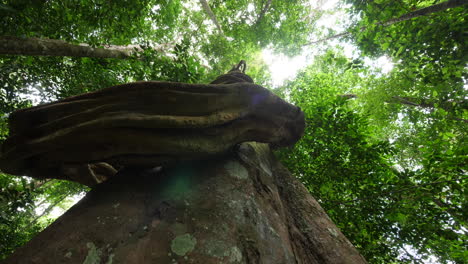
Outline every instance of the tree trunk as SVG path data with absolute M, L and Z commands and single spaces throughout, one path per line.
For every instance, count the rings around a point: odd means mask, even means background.
M 0 54 L 15 55 L 49 56 L 60 56 L 83 57 L 108 58 L 126 59 L 136 55 L 139 52 L 143 50 L 139 45 L 121 46 L 109 46 L 109 48 L 94 48 L 86 44 L 71 44 L 61 40 L 34 38 L 22 38 L 10 36 L 0 36 Z M 155 48 L 156 51 L 161 51 L 160 48 Z
M 256 143 L 244 143 L 239 146 L 238 150 L 218 159 L 195 162 L 185 162 L 159 170 L 125 169 L 113 178 L 97 187 L 49 227 L 7 259 L 6 263 L 202 263 L 299 263 L 310 264 L 367 263 L 363 259 L 298 180 L 293 177 L 275 158 L 266 144 Z
M 468 3 L 466 0 L 451 0 L 424 8 L 408 13 L 397 18 L 394 18 L 384 22 L 377 23 L 378 25 L 385 26 L 389 26 L 396 23 L 412 19 L 418 17 L 427 15 L 438 12 L 443 11 L 447 9 L 462 6 Z M 333 39 L 351 35 L 351 32 L 343 32 L 338 34 L 322 39 L 308 43 L 307 45 L 310 45 L 319 43 Z M 367 30 L 367 27 L 361 27 L 361 31 Z

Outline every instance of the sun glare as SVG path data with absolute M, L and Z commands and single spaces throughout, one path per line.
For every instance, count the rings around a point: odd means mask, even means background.
M 298 72 L 304 69 L 313 62 L 314 54 L 318 53 L 319 45 L 325 44 L 331 47 L 340 47 L 347 58 L 354 59 L 360 57 L 358 48 L 351 44 L 338 39 L 331 39 L 325 43 L 320 43 L 315 46 L 306 46 L 300 55 L 293 57 L 289 57 L 283 54 L 276 54 L 270 49 L 263 50 L 262 57 L 269 67 L 272 78 L 273 87 L 277 87 L 283 85 L 285 81 L 294 79 Z M 310 0 L 311 7 L 325 11 L 335 9 L 339 11 L 332 13 L 326 13 L 317 21 L 317 25 L 326 31 L 331 29 L 335 32 L 342 32 L 346 29 L 345 25 L 349 24 L 350 20 L 343 11 L 336 8 L 339 1 L 335 0 L 330 1 Z M 381 70 L 383 74 L 390 72 L 393 68 L 393 64 L 388 57 L 383 56 L 376 59 L 367 58 L 362 58 L 366 66 Z M 324 38 L 323 36 L 311 36 L 311 39 L 319 39 Z

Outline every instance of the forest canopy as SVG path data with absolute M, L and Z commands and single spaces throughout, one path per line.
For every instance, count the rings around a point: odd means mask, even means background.
M 319 202 L 334 222 L 370 263 L 464 263 L 468 259 L 467 240 L 467 136 L 468 126 L 466 1 L 388 0 L 365 1 L 361 0 L 329 1 L 292 0 L 288 1 L 264 0 L 223 1 L 215 0 L 117 0 L 46 1 L 42 0 L 0 0 L 0 143 L 8 136 L 8 116 L 16 110 L 128 82 L 151 80 L 193 83 L 207 83 L 228 70 L 241 59 L 248 62 L 247 72 L 254 81 L 301 108 L 307 117 L 304 137 L 293 148 L 277 151 L 277 156 Z M 56 180 L 39 180 L 5 174 L 0 171 L 0 259 L 4 258 L 50 224 L 62 212 L 89 190 L 79 184 Z M 273 65 L 274 57 L 288 56 L 303 62 L 304 68 L 291 64 Z M 287 80 L 276 80 L 278 67 L 283 72 L 299 67 L 297 74 Z

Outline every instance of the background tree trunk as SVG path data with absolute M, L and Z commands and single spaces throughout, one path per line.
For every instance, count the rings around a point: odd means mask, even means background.
M 109 181 L 99 185 L 49 227 L 7 259 L 7 263 L 205 263 L 299 263 L 310 264 L 367 263 L 331 221 L 316 201 L 312 198 L 303 185 L 288 172 L 274 157 L 266 144 L 254 143 L 243 143 L 237 151 L 222 158 L 204 161 L 183 163 L 160 170 L 125 169 Z

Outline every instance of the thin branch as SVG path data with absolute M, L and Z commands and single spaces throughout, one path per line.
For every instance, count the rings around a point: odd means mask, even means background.
M 48 214 L 54 208 L 60 203 L 68 197 L 66 194 L 65 196 L 63 196 L 59 199 L 54 202 L 54 203 L 49 205 L 41 214 L 37 216 L 31 221 L 30 225 L 34 225 L 40 218 Z
M 34 188 L 35 192 L 37 190 L 43 189 L 42 188 L 46 187 L 52 183 L 53 183 L 57 180 L 53 179 L 44 179 L 40 181 L 39 180 L 36 184 L 35 182 Z
M 436 107 L 434 102 L 431 102 L 425 99 L 421 99 L 419 100 L 416 98 L 403 97 L 393 96 L 391 101 L 390 99 L 385 102 L 389 103 L 399 103 L 410 106 L 414 107 L 423 108 L 435 109 Z M 440 108 L 441 108 L 448 112 L 452 112 L 453 115 L 453 108 L 452 101 L 446 101 L 448 102 L 443 102 L 439 104 Z M 448 116 L 445 118 L 452 120 L 468 123 L 468 120 L 465 119 L 452 116 Z M 466 101 L 464 100 L 456 103 L 462 104 L 462 106 L 466 105 Z M 415 103 L 414 101 L 420 101 L 419 103 Z M 466 106 L 462 108 L 466 109 Z M 395 101 L 392 102 L 392 100 L 395 100 Z
M 446 212 L 452 219 L 455 223 L 456 224 L 460 226 L 466 227 L 465 222 L 467 222 L 462 219 L 463 217 L 458 216 L 458 213 L 451 209 L 450 206 L 439 199 L 435 198 L 431 196 L 432 201 L 442 210 Z
M 396 96 L 392 96 L 392 100 L 395 100 L 395 102 L 400 103 L 406 105 L 418 107 L 425 108 L 427 107 L 424 107 L 419 104 L 415 103 L 411 101 L 406 98 Z M 388 100 L 385 102 L 394 103 L 389 100 Z
M 351 32 L 343 32 L 338 34 L 315 41 L 310 42 L 305 45 L 311 45 L 319 43 L 328 41 L 329 40 L 343 37 L 348 36 L 352 34 Z M 362 30 L 360 31 L 364 31 L 365 27 L 364 27 L 360 29 Z
M 212 11 L 207 1 L 205 0 L 199 0 L 201 4 L 203 9 L 208 16 L 209 16 L 211 20 L 217 28 L 220 34 L 223 35 L 224 35 L 224 33 L 215 15 Z
M 463 109 L 468 109 L 468 101 L 463 99 L 457 101 L 452 99 L 441 101 L 430 99 L 420 98 L 408 97 L 392 96 L 390 100 L 386 101 L 389 103 L 399 103 L 422 108 L 435 108 L 439 107 L 447 111 L 452 111 L 456 105 Z
M 403 247 L 405 246 L 400 247 L 404 250 L 408 257 L 409 256 L 414 262 L 419 263 L 424 263 L 420 261 L 422 260 L 418 258 L 413 255 L 406 250 L 407 249 Z
M 342 94 L 338 96 L 348 99 L 358 98 L 356 97 L 359 97 L 355 94 Z
M 272 0 L 268 0 L 267 2 L 259 14 L 257 19 L 255 23 L 253 24 L 258 24 L 263 18 L 266 13 L 270 8 L 271 6 Z
M 414 107 L 434 109 L 437 108 L 435 104 L 437 103 L 439 107 L 443 109 L 448 112 L 453 112 L 453 103 L 459 104 L 463 109 L 467 109 L 468 102 L 465 100 L 456 101 L 452 100 L 449 100 L 441 102 L 436 102 L 432 100 L 428 99 L 423 99 L 408 97 L 392 96 L 391 99 L 386 100 L 385 103 L 401 104 Z M 343 94 L 338 96 L 348 99 L 358 98 L 358 95 L 354 94 Z M 461 118 L 450 116 L 449 115 L 448 119 L 462 122 L 468 123 L 468 120 Z
M 451 117 L 450 119 L 466 123 L 468 123 L 468 120 L 466 119 L 464 119 L 456 117 Z
M 359 201 L 363 201 L 372 199 L 376 199 L 376 198 L 404 192 L 420 188 L 426 186 L 434 185 L 444 183 L 454 182 L 457 181 L 465 179 L 462 177 L 460 178 L 455 178 L 450 180 L 436 181 L 427 183 L 408 185 L 396 190 L 390 190 L 385 192 L 381 192 L 375 195 L 372 195 L 360 198 L 356 198 L 351 200 L 346 201 L 336 200 L 331 200 L 328 202 L 333 202 L 338 203 L 344 205 L 353 203 Z
M 464 0 L 450 0 L 445 2 L 427 7 L 405 14 L 397 18 L 394 18 L 384 22 L 379 22 L 376 24 L 384 27 L 389 26 L 396 23 L 412 19 L 418 17 L 446 10 L 447 9 L 462 6 L 468 3 L 468 1 Z M 339 38 L 351 35 L 351 32 L 343 32 L 338 34 L 318 40 L 307 43 L 306 45 L 311 45 L 327 41 L 333 39 Z M 360 30 L 361 32 L 366 30 L 369 27 L 361 27 Z

